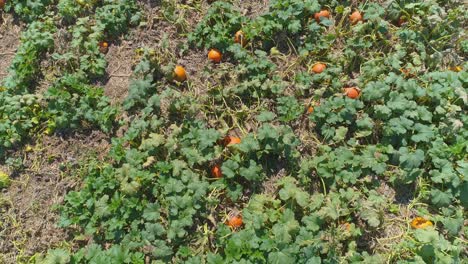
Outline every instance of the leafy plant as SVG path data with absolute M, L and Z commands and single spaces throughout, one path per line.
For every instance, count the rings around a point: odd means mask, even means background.
M 36 21 L 31 23 L 26 31 L 21 36 L 21 43 L 9 69 L 9 74 L 4 83 L 5 87 L 15 94 L 24 94 L 28 92 L 37 80 L 37 76 L 41 74 L 39 66 L 42 59 L 46 52 L 53 48 L 53 34 L 56 29 L 51 19 L 44 21 Z

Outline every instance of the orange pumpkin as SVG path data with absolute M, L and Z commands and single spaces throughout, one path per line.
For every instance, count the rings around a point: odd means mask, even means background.
M 412 70 L 410 69 L 400 68 L 400 72 L 407 78 L 415 77 L 416 76 Z
M 330 17 L 330 12 L 327 10 L 322 10 L 319 12 L 314 14 L 314 17 L 317 23 L 319 23 L 322 17 L 325 18 L 329 19 Z
M 429 227 L 429 226 L 433 226 L 432 222 L 422 217 L 418 216 L 419 217 L 414 218 L 412 222 L 411 220 L 411 227 L 415 229 L 421 229 Z
M 350 231 L 351 227 L 351 224 L 347 222 L 343 222 L 341 225 L 341 227 L 347 231 Z
M 455 72 L 459 72 L 463 70 L 463 67 L 461 66 L 453 66 L 448 69 Z
M 222 178 L 222 173 L 220 165 L 216 164 L 218 165 L 213 166 L 211 170 L 211 173 L 214 178 Z
M 224 145 L 227 146 L 231 146 L 236 144 L 240 144 L 241 143 L 241 139 L 237 137 L 231 136 L 226 136 L 223 141 L 224 141 Z
M 227 221 L 227 225 L 232 228 L 238 228 L 242 226 L 243 225 L 243 221 L 242 216 L 238 215 L 239 216 L 234 216 L 228 219 L 230 220 Z
M 416 217 L 416 218 L 412 220 L 411 225 L 412 228 L 417 229 L 423 229 L 428 227 L 433 226 L 433 223 L 430 221 L 422 217 Z
M 406 18 L 404 17 L 400 17 L 398 20 L 397 25 L 401 27 L 402 26 L 406 23 L 407 23 Z
M 179 65 L 177 65 L 174 69 L 174 79 L 179 82 L 182 82 L 186 80 L 187 78 L 185 68 Z
M 356 87 L 347 87 L 349 88 L 344 88 L 345 95 L 350 98 L 353 99 L 355 99 L 359 97 L 360 93 L 360 89 Z
M 104 54 L 106 54 L 108 51 L 108 46 L 109 46 L 108 42 L 104 41 L 100 41 L 98 45 L 99 45 L 99 51 Z M 1 1 L 3 0 L 0 0 Z
M 217 63 L 221 62 L 222 58 L 222 54 L 219 50 L 215 49 L 211 49 L 208 54 L 208 58 L 213 62 Z
M 355 11 L 349 16 L 351 23 L 351 24 L 355 25 L 356 24 L 360 21 L 364 21 L 363 20 L 362 14 L 358 11 L 357 10 Z
M 321 73 L 326 69 L 326 65 L 323 63 L 316 63 L 312 68 L 312 72 L 317 73 L 315 74 L 319 74 Z
M 243 46 L 244 48 L 245 44 L 246 46 L 248 42 L 243 31 L 241 30 L 240 30 L 236 32 L 234 38 L 234 42 L 237 43 L 241 44 L 241 46 Z

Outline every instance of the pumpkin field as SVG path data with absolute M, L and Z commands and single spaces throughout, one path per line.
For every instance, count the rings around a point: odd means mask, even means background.
M 368 263 L 399 263 L 468 264 L 468 34 L 468 3 L 461 0 L 121 0 L 0 0 L 0 263 L 78 264 L 245 263 L 299 264 Z

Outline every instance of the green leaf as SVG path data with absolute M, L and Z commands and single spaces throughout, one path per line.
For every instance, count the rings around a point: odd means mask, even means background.
M 309 203 L 309 198 L 310 198 L 309 194 L 301 190 L 300 190 L 296 192 L 295 199 L 299 206 L 303 207 L 304 209 Z
M 157 223 L 145 223 L 145 228 L 142 232 L 141 234 L 143 239 L 153 242 L 154 241 L 165 233 L 165 229 L 164 228 L 161 224 Z
M 241 167 L 239 171 L 240 175 L 248 180 L 252 181 L 256 181 L 261 180 L 264 176 L 264 174 L 262 172 L 262 167 L 256 164 L 256 162 L 252 160 L 250 160 L 249 163 L 249 167 Z
M 463 160 L 460 160 L 456 162 L 457 164 L 456 170 L 461 174 L 459 175 L 466 175 L 464 176 L 468 175 L 468 162 Z
M 286 209 L 283 214 L 279 222 L 274 225 L 272 229 L 272 232 L 274 236 L 274 239 L 277 240 L 282 243 L 291 243 L 291 242 L 293 238 L 293 234 L 299 230 L 299 222 L 294 218 L 294 214 L 290 209 Z
M 344 140 L 346 137 L 347 131 L 348 133 L 348 129 L 347 127 L 339 126 L 335 131 L 335 135 L 333 139 L 338 142 Z
M 42 263 L 43 264 L 66 264 L 70 263 L 70 254 L 66 251 L 63 249 L 52 249 L 54 250 L 49 250 L 46 257 Z
M 309 194 L 297 187 L 295 183 L 295 179 L 291 177 L 284 177 L 279 183 L 282 187 L 279 193 L 280 198 L 284 201 L 291 199 L 294 199 L 297 203 L 300 206 L 304 208 L 305 207 L 309 204 L 309 198 L 310 198 Z
M 224 176 L 225 176 L 228 178 L 234 178 L 236 174 L 237 169 L 239 168 L 239 164 L 235 161 L 231 160 L 226 160 L 228 161 L 223 162 L 221 169 L 222 172 Z
M 245 153 L 247 153 L 259 150 L 260 148 L 260 146 L 258 142 L 253 136 L 254 135 L 249 135 L 245 137 L 243 137 L 241 143 L 237 145 L 235 145 L 239 150 Z
M 437 231 L 435 229 L 431 228 L 428 228 L 424 229 L 419 229 L 415 230 L 414 235 L 417 240 L 423 243 L 432 243 L 430 244 L 436 243 L 439 239 L 439 235 Z
M 375 228 L 379 226 L 380 224 L 380 217 L 378 213 L 374 210 L 370 209 L 362 209 L 361 213 L 360 214 L 361 218 L 367 221 L 370 226 Z
M 268 111 L 263 111 L 256 117 L 259 122 L 265 122 L 272 121 L 276 116 L 276 114 L 272 112 Z
M 147 151 L 151 150 L 160 146 L 164 144 L 165 143 L 165 139 L 163 135 L 158 134 L 154 133 L 151 133 L 148 138 L 144 139 L 141 144 L 139 148 L 140 150 Z
M 165 241 L 161 240 L 157 240 L 152 243 L 153 247 L 152 255 L 157 258 L 161 258 L 172 255 L 173 254 L 172 249 L 168 246 L 167 245 Z
M 323 213 L 323 215 L 328 217 L 332 219 L 333 220 L 337 220 L 340 216 L 340 214 L 339 209 L 333 206 L 327 206 L 323 208 L 322 207 L 321 213 Z
M 268 263 L 277 264 L 294 264 L 296 263 L 296 259 L 288 254 L 281 252 L 271 252 L 268 256 Z
M 299 103 L 295 97 L 289 96 L 285 96 L 287 97 L 282 97 L 278 98 L 277 103 L 278 101 L 278 107 L 277 107 L 280 118 L 281 121 L 288 122 L 296 119 L 303 113 L 304 109 L 304 107 L 300 104 Z
M 304 216 L 302 220 L 302 221 L 305 226 L 305 228 L 309 231 L 315 232 L 319 231 L 321 227 L 324 222 L 322 218 L 320 216 L 313 214 L 314 215 Z
M 199 146 L 200 150 L 203 150 L 214 145 L 220 137 L 220 133 L 217 131 L 213 129 L 206 129 L 208 130 L 204 130 L 200 131 L 199 142 Z
M 452 193 L 449 191 L 444 192 L 439 190 L 435 188 L 431 190 L 431 200 L 433 204 L 440 207 L 447 206 L 450 204 L 451 204 L 453 197 Z
M 424 160 L 424 151 L 418 149 L 411 153 L 406 147 L 401 147 L 399 150 L 400 157 L 399 158 L 400 163 L 404 168 L 409 169 L 413 169 L 417 168 L 421 165 Z
M 148 203 L 145 208 L 143 212 L 143 218 L 149 221 L 156 221 L 159 219 L 160 215 L 160 207 L 158 203 Z
M 424 125 L 417 123 L 414 127 L 415 134 L 411 137 L 412 140 L 416 142 L 430 142 L 432 138 L 433 138 L 435 134 L 433 126 L 431 126 L 433 127 Z
M 99 217 L 104 217 L 112 213 L 111 212 L 109 209 L 108 204 L 109 196 L 107 195 L 105 195 L 100 198 L 100 199 L 96 201 L 95 206 L 95 215 Z
M 258 129 L 258 138 L 259 140 L 274 139 L 274 140 L 278 139 L 280 135 L 279 134 L 276 128 L 269 124 L 266 124 L 264 125 Z
M 468 181 L 464 181 L 464 182 L 460 187 L 460 200 L 462 205 L 466 208 L 468 208 Z
M 443 218 L 441 222 L 443 223 L 444 227 L 448 230 L 451 235 L 456 236 L 457 236 L 463 226 L 464 219 L 462 218 Z

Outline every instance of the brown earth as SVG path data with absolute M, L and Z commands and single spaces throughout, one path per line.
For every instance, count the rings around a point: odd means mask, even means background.
M 13 22 L 13 18 L 10 14 L 6 14 L 0 11 L 0 63 L 0 83 L 7 75 L 7 70 L 13 59 L 17 48 L 19 44 L 19 39 L 20 35 L 21 27 Z
M 109 147 L 108 137 L 100 132 L 95 131 L 85 135 L 77 134 L 64 138 L 57 136 L 39 138 L 33 146 L 28 146 L 22 151 L 18 151 L 13 157 L 22 164 L 17 168 L 4 165 L 0 166 L 0 170 L 8 173 L 12 179 L 12 185 L 0 194 L 0 263 L 17 263 L 23 261 L 29 256 L 45 251 L 49 248 L 60 245 L 67 239 L 67 231 L 56 226 L 59 218 L 56 206 L 62 203 L 66 193 L 81 183 L 81 169 L 86 160 L 93 158 L 102 159 Z
M 114 105 L 115 104 L 122 102 L 128 94 L 128 88 L 130 81 L 130 77 L 132 73 L 132 66 L 134 63 L 133 59 L 134 57 L 134 50 L 132 47 L 132 42 L 124 40 L 119 46 L 111 45 L 109 48 L 109 52 L 105 55 L 108 62 L 108 66 L 106 70 L 109 79 L 108 80 L 104 87 L 104 91 L 105 95 L 109 97 Z

